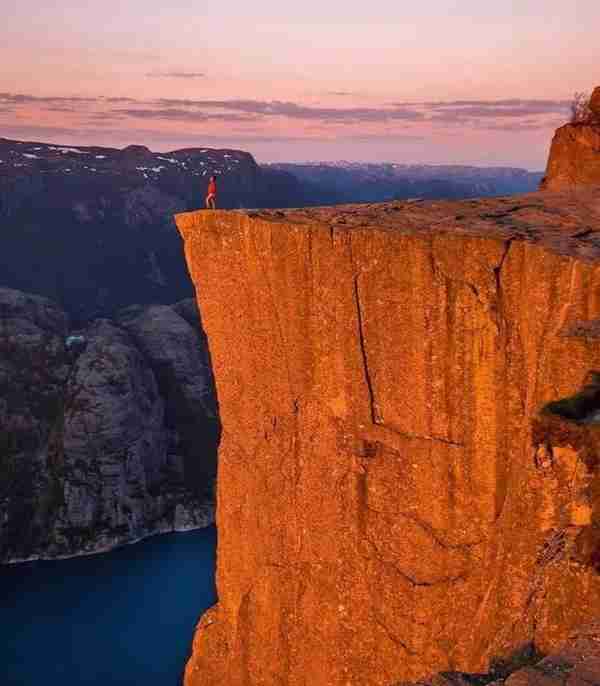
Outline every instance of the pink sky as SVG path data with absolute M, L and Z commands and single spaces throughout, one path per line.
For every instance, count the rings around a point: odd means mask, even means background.
M 422 0 L 409 10 L 396 0 L 304 0 L 294 8 L 276 0 L 256 0 L 252 3 L 195 3 L 177 0 L 169 6 L 157 0 L 107 0 L 92 7 L 71 1 L 20 0 L 4 11 L 0 82 L 0 135 L 22 139 L 119 146 L 140 142 L 158 151 L 189 146 L 234 147 L 250 151 L 261 161 L 354 160 L 417 163 L 457 163 L 513 165 L 543 169 L 553 130 L 568 118 L 568 103 L 575 92 L 590 90 L 600 83 L 600 4 L 595 0 L 505 0 L 494 5 L 480 0 Z

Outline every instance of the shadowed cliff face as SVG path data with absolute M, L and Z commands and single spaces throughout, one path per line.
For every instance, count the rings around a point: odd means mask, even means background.
M 212 379 L 199 317 L 187 321 L 194 301 L 184 301 L 174 306 L 133 307 L 120 314 L 119 321 L 98 320 L 78 332 L 82 339 L 72 346 L 68 342 L 69 325 L 67 315 L 51 300 L 0 287 L 0 562 L 91 553 L 159 532 L 196 528 L 210 524 L 213 518 L 213 494 L 219 426 Z
M 481 201 L 386 205 L 259 213 L 189 213 L 176 216 L 211 349 L 223 427 L 219 460 L 218 529 L 218 605 L 201 619 L 186 673 L 187 685 L 388 685 L 442 671 L 485 672 L 495 662 L 532 642 L 544 654 L 557 647 L 573 628 L 600 613 L 600 581 L 593 556 L 595 540 L 577 542 L 594 521 L 596 465 L 586 462 L 582 447 L 551 431 L 539 407 L 574 395 L 588 371 L 600 368 L 600 348 L 591 333 L 600 314 L 600 191 L 573 197 L 556 193 Z M 579 430 L 579 424 L 556 414 L 555 419 Z

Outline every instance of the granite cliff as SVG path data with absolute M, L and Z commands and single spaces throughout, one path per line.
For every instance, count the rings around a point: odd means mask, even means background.
M 159 532 L 203 527 L 213 521 L 213 486 L 219 428 L 210 367 L 200 321 L 190 300 L 174 306 L 133 307 L 119 314 L 118 322 L 100 318 L 81 330 L 70 331 L 68 315 L 51 300 L 8 289 L 0 289 L 0 563 L 28 559 L 58 557 L 95 552 Z
M 477 201 L 390 204 L 288 211 L 184 213 L 176 217 L 211 350 L 223 430 L 219 459 L 217 604 L 199 622 L 185 676 L 186 686 L 387 686 L 441 672 L 481 673 L 525 646 L 546 654 L 559 648 L 572 630 L 600 614 L 600 448 L 597 418 L 600 401 L 595 371 L 600 369 L 600 189 L 577 194 L 550 193 Z
M 573 190 L 578 187 L 585 186 L 600 186 L 600 87 L 596 87 L 590 99 L 587 112 L 585 118 L 581 121 L 564 125 L 557 130 L 552 142 L 546 172 L 540 186 L 542 190 Z

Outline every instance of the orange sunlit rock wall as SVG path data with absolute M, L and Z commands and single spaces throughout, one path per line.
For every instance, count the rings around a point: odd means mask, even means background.
M 553 137 L 545 176 L 541 183 L 541 189 L 554 191 L 568 189 L 574 190 L 582 186 L 600 186 L 600 113 L 597 125 L 568 124 L 559 128 Z
M 572 629 L 600 613 L 600 579 L 591 556 L 577 559 L 570 549 L 583 527 L 591 525 L 579 488 L 593 471 L 569 446 L 553 451 L 538 428 L 534 443 L 531 425 L 540 405 L 575 393 L 588 371 L 600 368 L 600 342 L 590 321 L 600 316 L 600 253 L 593 240 L 600 227 L 600 192 L 576 200 L 556 193 L 467 202 L 405 203 L 277 212 L 196 212 L 176 216 L 210 345 L 223 427 L 218 480 L 218 605 L 201 618 L 186 671 L 185 686 L 385 686 L 445 670 L 486 671 L 491 661 L 533 641 L 542 653 L 558 647 Z

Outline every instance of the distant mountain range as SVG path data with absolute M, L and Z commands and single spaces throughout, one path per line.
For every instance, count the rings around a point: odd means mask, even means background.
M 344 162 L 328 163 L 317 162 L 304 164 L 283 163 L 263 165 L 264 169 L 290 173 L 301 183 L 302 189 L 307 194 L 305 204 L 333 204 L 351 202 L 376 202 L 407 199 L 417 197 L 426 199 L 488 197 L 530 192 L 536 190 L 543 176 L 543 172 L 530 172 L 519 168 L 501 167 L 488 168 L 456 165 L 435 165 L 379 164 Z

